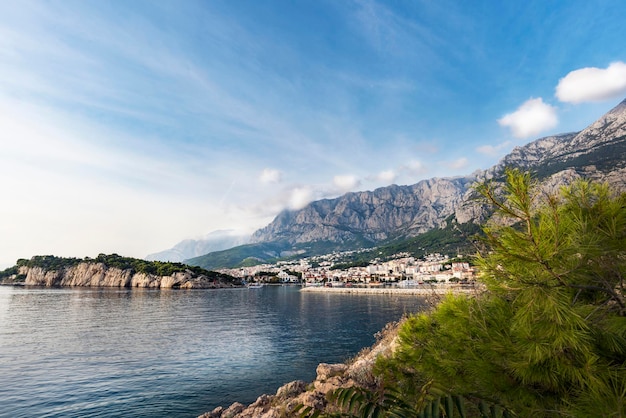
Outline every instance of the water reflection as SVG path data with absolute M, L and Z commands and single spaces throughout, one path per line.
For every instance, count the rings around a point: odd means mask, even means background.
M 398 319 L 405 311 L 414 312 L 420 308 L 420 300 L 413 297 L 397 298 L 386 296 L 300 293 L 297 288 L 285 286 L 258 289 L 194 290 L 113 289 L 53 289 L 0 287 L 0 377 L 0 404 L 8 406 L 4 412 L 10 416 L 195 416 L 218 405 L 226 405 L 236 401 L 251 402 L 261 393 L 275 391 L 278 386 L 295 379 L 312 380 L 317 363 L 342 361 L 374 341 L 373 335 L 387 322 Z

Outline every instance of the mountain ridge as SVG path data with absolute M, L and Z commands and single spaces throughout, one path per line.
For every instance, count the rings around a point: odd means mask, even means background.
M 344 245 L 346 249 L 362 248 L 396 240 L 412 238 L 434 229 L 442 229 L 451 215 L 459 223 L 484 221 L 489 215 L 488 209 L 474 199 L 475 194 L 471 186 L 476 182 L 486 180 L 501 181 L 506 167 L 516 167 L 530 171 L 546 190 L 551 191 L 578 178 L 606 181 L 619 190 L 626 190 L 626 99 L 583 130 L 540 138 L 515 148 L 492 167 L 465 176 L 427 179 L 408 186 L 393 185 L 369 191 L 347 193 L 337 198 L 314 201 L 300 210 L 280 212 L 271 223 L 255 232 L 246 248 L 247 254 L 253 253 L 254 247 L 278 242 L 285 251 L 306 252 L 303 248 L 317 242 L 319 247 Z M 186 261 L 207 268 L 221 267 L 211 264 L 210 254 Z M 269 260 L 260 255 L 259 260 Z M 280 257 L 280 251 L 275 256 Z

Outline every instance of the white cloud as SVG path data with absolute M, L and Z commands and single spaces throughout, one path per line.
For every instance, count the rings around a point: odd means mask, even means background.
M 614 62 L 605 69 L 590 67 L 584 68 L 570 72 L 560 80 L 556 88 L 556 97 L 563 102 L 574 103 L 602 101 L 620 97 L 626 93 L 626 63 L 620 62 Z
M 377 180 L 381 182 L 388 183 L 392 183 L 396 180 L 397 176 L 396 172 L 393 170 L 386 170 L 377 174 L 376 179 Z
M 293 210 L 297 210 L 302 208 L 306 205 L 313 200 L 313 190 L 307 187 L 296 187 L 291 191 L 291 195 L 289 201 L 289 208 Z
M 464 157 L 460 157 L 462 158 L 456 159 L 457 160 L 447 162 L 446 165 L 451 169 L 455 170 L 459 170 L 467 167 L 468 165 L 468 159 Z
M 356 176 L 352 175 L 338 175 L 333 178 L 333 185 L 342 192 L 346 192 L 352 190 L 360 185 L 360 180 Z
M 421 161 L 417 160 L 413 160 L 408 163 L 409 164 L 404 165 L 401 167 L 401 171 L 408 172 L 408 174 L 415 175 L 421 175 L 426 173 L 427 169 Z
M 511 142 L 509 140 L 504 142 L 496 145 L 495 146 L 491 145 L 483 145 L 476 148 L 476 151 L 481 154 L 493 157 L 499 156 L 506 148 L 510 146 Z
M 558 123 L 558 119 L 556 113 L 556 108 L 543 102 L 542 98 L 531 98 L 524 103 L 514 112 L 507 114 L 497 121 L 501 126 L 510 128 L 514 136 L 518 138 L 526 138 L 540 133 L 544 131 L 555 127 Z
M 282 179 L 282 174 L 279 170 L 267 168 L 265 168 L 262 172 L 260 176 L 260 179 L 261 183 L 265 184 L 269 184 L 280 183 Z

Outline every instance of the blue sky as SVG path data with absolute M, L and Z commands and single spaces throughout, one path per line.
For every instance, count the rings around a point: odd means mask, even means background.
M 301 207 L 309 201 L 394 184 L 412 184 L 424 178 L 463 175 L 491 166 L 514 147 L 546 135 L 582 129 L 626 97 L 626 5 L 621 1 L 304 1 L 78 1 L 0 2 L 0 266 L 40 253 L 82 257 L 112 252 L 138 257 L 168 248 L 181 240 L 228 228 L 246 233 L 268 224 L 281 209 Z

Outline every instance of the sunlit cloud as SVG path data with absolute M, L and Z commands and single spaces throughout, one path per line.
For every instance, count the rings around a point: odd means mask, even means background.
M 289 203 L 289 209 L 296 210 L 301 209 L 304 207 L 314 199 L 314 193 L 312 189 L 308 187 L 295 187 L 291 192 Z
M 426 166 L 422 162 L 418 160 L 411 160 L 410 162 L 400 167 L 401 171 L 410 175 L 421 175 L 425 174 L 428 170 Z
M 352 175 L 338 175 L 333 178 L 333 184 L 339 191 L 344 192 L 350 191 L 354 189 L 360 185 L 360 180 L 356 176 Z
M 275 169 L 265 168 L 262 172 L 260 176 L 260 179 L 261 183 L 266 184 L 271 184 L 280 183 L 282 180 L 282 172 L 279 172 L 281 171 Z
M 626 94 L 626 63 L 622 62 L 614 62 L 605 69 L 593 67 L 589 67 L 576 70 L 569 73 L 560 80 L 556 88 L 556 96 L 560 101 L 571 103 L 594 102 L 618 98 Z
M 375 177 L 376 180 L 384 183 L 389 184 L 393 183 L 396 179 L 397 177 L 397 173 L 393 170 L 386 170 L 377 174 Z
M 531 98 L 524 103 L 514 112 L 507 114 L 497 121 L 501 126 L 509 128 L 514 136 L 518 138 L 525 138 L 536 135 L 542 132 L 553 128 L 557 126 L 558 120 L 555 107 L 549 105 L 543 102 L 542 98 Z

